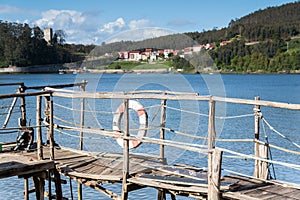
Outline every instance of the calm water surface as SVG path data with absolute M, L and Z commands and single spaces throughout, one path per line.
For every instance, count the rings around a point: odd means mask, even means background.
M 253 99 L 256 95 L 265 100 L 300 104 L 300 75 L 192 75 L 157 74 L 141 75 L 130 74 L 126 75 L 68 74 L 63 75 L 51 74 L 42 74 L 36 75 L 27 74 L 23 75 L 0 75 L 0 83 L 9 82 L 25 82 L 25 85 L 42 85 L 66 83 L 72 83 L 76 81 L 88 80 L 87 91 L 130 91 L 140 89 L 163 90 L 194 92 L 204 95 L 213 95 L 240 98 Z M 274 128 L 290 138 L 294 142 L 300 144 L 300 133 L 299 128 L 300 112 L 262 107 L 262 112 L 265 118 Z M 167 108 L 167 127 L 196 135 L 205 136 L 207 129 L 207 118 L 194 114 L 180 114 L 175 109 Z M 230 119 L 217 118 L 217 133 L 219 138 L 253 138 L 253 116 L 240 118 Z M 99 101 L 87 100 L 87 109 L 98 111 L 86 113 L 86 124 L 90 126 L 111 129 L 112 116 L 107 113 L 115 110 L 121 102 L 120 100 L 107 100 Z M 166 148 L 166 153 L 169 163 L 186 163 L 202 167 L 206 166 L 206 156 L 171 148 Z M 78 113 L 76 109 L 80 108 L 80 102 L 73 100 L 68 100 L 56 98 L 53 102 L 58 102 L 54 109 L 54 114 L 74 122 L 79 122 Z M 14 178 L 0 179 L 0 196 L 4 199 L 22 199 L 23 179 Z M 90 151 L 118 152 L 122 150 L 112 139 L 104 138 L 96 138 L 92 137 L 85 139 L 85 150 Z M 217 103 L 217 116 L 233 116 L 249 114 L 253 114 L 253 106 Z M 253 173 L 253 160 L 235 159 L 224 157 L 223 168 L 236 171 L 250 175 Z M 207 102 L 187 102 L 169 101 L 167 106 L 197 113 L 207 113 Z M 149 115 L 149 124 L 154 127 L 159 125 L 159 107 L 160 101 L 150 100 L 139 101 L 145 106 Z M 300 172 L 275 165 L 276 179 L 300 183 Z M 300 151 L 290 143 L 271 131 L 265 126 L 265 133 L 262 128 L 262 138 L 267 135 L 270 143 L 297 151 Z M 228 144 L 219 142 L 216 145 L 240 152 L 253 154 L 253 143 L 232 143 Z M 139 191 L 130 193 L 131 199 L 156 199 L 156 190 L 150 189 L 143 189 Z M 273 159 L 281 161 L 299 164 L 299 157 L 290 155 L 280 151 L 272 150 Z M 75 137 L 71 139 L 63 133 L 56 132 L 55 136 L 58 143 L 77 148 L 79 140 Z M 143 144 L 137 149 L 132 151 L 139 153 L 159 153 L 156 145 Z M 35 98 L 31 98 L 26 101 L 29 112 L 27 116 L 28 120 L 35 122 Z M 108 199 L 92 189 L 84 188 L 84 199 Z M 204 144 L 204 142 L 196 139 L 191 140 L 177 135 L 169 134 L 167 138 L 177 141 Z M 16 134 L 0 135 L 1 142 L 12 141 L 16 139 Z M 131 123 L 131 128 L 138 128 L 138 123 L 134 113 L 130 113 Z M 0 88 L 0 93 L 15 92 L 15 87 Z M 121 192 L 119 185 L 109 185 L 108 187 L 117 193 Z M 10 101 L 1 99 L 1 112 L 5 111 L 4 105 L 9 105 Z M 16 120 L 19 116 L 15 112 L 9 125 L 16 126 Z M 158 137 L 157 128 L 148 132 L 147 136 Z M 68 184 L 65 188 L 64 196 L 70 198 L 70 189 Z M 0 123 L 2 124 L 6 116 L 0 114 Z M 73 182 L 75 200 L 77 183 Z M 72 111 L 68 110 L 60 105 L 74 109 Z M 177 199 L 190 199 L 181 197 Z M 229 172 L 223 171 L 224 175 Z

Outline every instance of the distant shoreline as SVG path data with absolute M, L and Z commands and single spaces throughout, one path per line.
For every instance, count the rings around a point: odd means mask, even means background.
M 81 73 L 90 74 L 300 74 L 300 70 L 285 72 L 286 71 L 276 72 L 264 72 L 260 71 L 256 72 L 218 72 L 210 71 L 189 73 L 179 72 L 167 68 L 151 69 L 134 69 L 130 70 L 116 69 L 88 69 L 83 71 L 76 69 L 68 69 L 64 67 L 64 64 L 53 64 L 49 65 L 40 65 L 25 67 L 16 67 L 0 68 L 0 74 L 77 74 Z

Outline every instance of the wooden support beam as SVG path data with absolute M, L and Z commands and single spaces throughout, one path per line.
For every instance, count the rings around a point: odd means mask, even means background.
M 34 186 L 35 186 L 36 198 L 38 200 L 44 200 L 44 195 L 45 191 L 44 186 L 45 186 L 45 182 L 44 178 L 37 176 L 33 176 Z
M 129 140 L 124 138 L 123 143 L 123 171 L 122 190 L 122 200 L 127 200 L 128 198 L 128 187 L 127 189 L 128 184 L 127 181 L 129 173 Z M 129 135 L 129 101 L 128 99 L 124 99 L 123 101 L 124 105 L 124 136 L 128 137 Z
M 24 178 L 24 200 L 29 200 L 29 187 L 28 178 Z
M 56 198 L 57 199 L 62 199 L 63 196 L 62 193 L 61 181 L 60 174 L 56 169 L 53 169 L 54 180 L 55 184 Z

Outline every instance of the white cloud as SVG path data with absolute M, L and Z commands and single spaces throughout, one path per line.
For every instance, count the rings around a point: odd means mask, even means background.
M 100 33 L 113 33 L 122 29 L 126 25 L 125 22 L 123 18 L 118 18 L 116 21 L 107 23 L 108 24 L 104 24 L 99 30 Z
M 42 13 L 42 19 L 40 19 L 35 22 L 38 26 L 43 27 L 53 27 L 59 29 L 65 29 L 70 28 L 77 27 L 82 24 L 86 21 L 86 18 L 79 12 L 71 10 L 49 10 L 47 11 Z
M 32 25 L 36 25 L 43 29 L 47 27 L 53 28 L 55 32 L 55 30 L 63 30 L 66 34 L 66 39 L 65 37 L 67 43 L 96 44 L 100 44 L 105 41 L 107 43 L 116 41 L 127 40 L 141 40 L 160 36 L 170 34 L 170 32 L 163 29 L 153 28 L 144 28 L 150 26 L 151 22 L 146 19 L 141 19 L 133 20 L 127 23 L 122 17 L 118 18 L 114 21 L 107 22 L 101 25 L 99 22 L 100 20 L 93 15 L 72 10 L 49 10 L 41 13 L 41 18 L 31 23 Z

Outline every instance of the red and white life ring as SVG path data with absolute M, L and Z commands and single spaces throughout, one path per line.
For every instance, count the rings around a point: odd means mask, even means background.
M 146 111 L 142 105 L 138 102 L 134 100 L 129 100 L 128 103 L 128 107 L 136 112 L 139 118 L 139 130 L 137 136 L 138 137 L 142 137 L 146 136 L 147 132 L 148 124 L 148 116 Z M 121 121 L 124 111 L 124 103 L 122 103 L 117 109 L 113 117 L 113 130 L 119 132 L 120 132 L 121 129 L 120 128 Z M 129 149 L 136 148 L 139 146 L 142 142 L 135 140 L 129 140 Z M 116 140 L 118 144 L 122 147 L 123 147 L 123 139 L 119 137 L 116 137 Z

